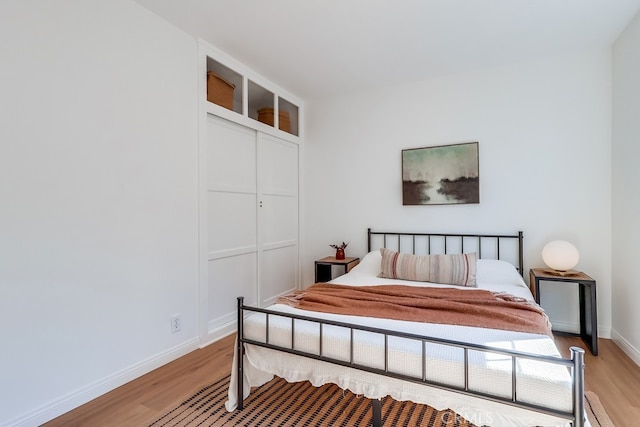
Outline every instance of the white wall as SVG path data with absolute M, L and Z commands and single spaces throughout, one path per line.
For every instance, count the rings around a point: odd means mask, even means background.
M 8 0 L 0 3 L 0 192 L 0 322 L 2 326 L 0 360 L 0 425 L 36 425 L 196 347 L 197 345 L 197 178 L 196 41 L 129 0 L 93 1 L 78 0 L 34 1 Z M 168 320 L 173 313 L 182 313 L 183 332 L 171 334 Z
M 580 249 L 581 257 L 578 267 L 597 279 L 600 334 L 608 337 L 611 324 L 611 196 L 611 52 L 604 49 L 574 55 L 476 71 L 361 93 L 347 94 L 340 98 L 307 103 L 307 131 L 305 159 L 303 250 L 301 264 L 304 269 L 303 285 L 313 281 L 313 260 L 331 254 L 330 243 L 350 241 L 347 256 L 363 256 L 366 250 L 366 228 L 415 231 L 472 232 L 515 232 L 522 229 L 525 234 L 525 269 L 543 265 L 540 253 L 545 243 L 558 238 L 571 241 Z M 474 205 L 402 206 L 401 179 L 401 149 L 456 143 L 478 140 L 480 160 L 480 203 Z M 556 326 L 575 331 L 579 329 L 577 286 L 544 283 L 542 302 Z
M 197 180 L 196 41 L 129 0 L 98 1 L 62 0 L 56 2 L 9 0 L 0 3 L 0 190 L 0 319 L 2 326 L 0 361 L 0 425 L 36 425 L 194 348 L 197 344 Z M 600 332 L 610 330 L 611 266 L 611 151 L 611 56 L 607 50 L 520 64 L 381 89 L 310 104 L 302 181 L 303 281 L 311 284 L 313 260 L 332 252 L 327 244 L 350 239 L 348 255 L 364 255 L 366 227 L 454 231 L 525 231 L 526 268 L 541 265 L 540 250 L 549 239 L 566 238 L 578 245 L 582 255 L 579 267 L 598 279 Z M 465 141 L 480 141 L 481 201 L 480 205 L 402 207 L 400 180 L 400 149 Z M 578 322 L 558 307 L 569 300 L 569 315 L 577 314 L 574 291 L 551 291 L 552 318 L 571 326 Z M 615 328 L 638 348 L 632 309 L 616 317 Z M 181 312 L 184 330 L 177 334 L 169 334 L 169 316 Z M 615 280 L 617 296 L 622 302 L 633 288 Z M 617 50 L 637 48 L 637 24 L 631 47 L 619 42 Z M 625 89 L 638 89 L 628 77 Z M 630 266 L 618 270 L 628 278 Z M 616 217 L 626 212 L 613 205 Z M 631 151 L 631 143 L 615 145 Z M 629 165 L 624 173 L 635 177 Z
M 612 338 L 640 365 L 640 312 L 637 307 L 640 302 L 640 286 L 636 278 L 638 267 L 635 263 L 635 256 L 640 250 L 640 193 L 637 188 L 640 177 L 638 162 L 640 154 L 640 82 L 637 78 L 640 74 L 640 14 L 631 23 L 615 44 L 613 50 L 613 74 L 614 78 L 613 103 L 613 181 L 612 197 L 613 241 L 612 263 L 613 269 L 612 304 L 614 308 L 612 319 Z

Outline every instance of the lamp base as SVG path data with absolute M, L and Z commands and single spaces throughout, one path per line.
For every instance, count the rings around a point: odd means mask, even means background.
M 546 269 L 544 269 L 544 272 L 548 274 L 556 276 L 567 277 L 576 276 L 580 274 L 581 273 L 575 270 L 557 270 L 549 268 Z

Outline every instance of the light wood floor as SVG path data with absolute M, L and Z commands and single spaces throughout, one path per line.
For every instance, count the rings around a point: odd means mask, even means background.
M 234 336 L 229 336 L 203 349 L 197 350 L 88 403 L 45 424 L 46 427 L 68 426 L 116 426 L 120 427 L 133 426 L 141 426 L 180 398 L 188 396 L 195 390 L 230 371 L 233 350 Z M 599 339 L 599 356 L 594 357 L 587 350 L 585 358 L 586 371 L 585 388 L 596 392 L 616 427 L 637 426 L 640 422 L 640 368 L 630 359 L 610 340 Z M 558 336 L 555 341 L 565 357 L 568 357 L 569 347 L 575 345 L 585 348 L 580 338 Z

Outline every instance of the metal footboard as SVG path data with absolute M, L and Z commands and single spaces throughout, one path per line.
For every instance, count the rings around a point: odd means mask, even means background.
M 556 357 L 539 355 L 487 346 L 425 336 L 328 320 L 307 316 L 294 315 L 256 307 L 244 306 L 244 297 L 237 297 L 237 310 L 238 331 L 237 340 L 237 391 L 238 409 L 243 409 L 243 364 L 244 344 L 254 345 L 343 366 L 442 389 L 555 416 L 569 421 L 576 427 L 583 427 L 584 421 L 584 349 L 577 347 L 571 347 L 571 357 L 567 359 Z M 516 393 L 517 376 L 516 365 L 518 359 L 527 359 L 564 366 L 570 369 L 573 386 L 573 407 L 571 412 L 558 410 L 520 401 Z M 512 362 L 511 383 L 512 392 L 510 398 L 469 389 L 469 370 L 468 359 L 469 351 L 482 351 L 510 357 Z M 464 387 L 458 387 L 429 380 L 426 375 L 426 343 L 432 343 L 460 348 L 464 353 Z M 396 372 L 390 371 L 388 367 L 389 337 L 395 337 L 414 340 L 422 342 L 422 371 L 421 378 L 406 375 Z M 354 331 L 364 331 L 384 335 L 384 370 L 360 364 L 354 362 L 354 344 L 353 337 Z M 325 324 L 350 329 L 350 361 L 340 360 L 324 355 L 322 346 L 323 330 Z M 319 350 L 318 354 L 296 350 L 294 338 L 296 320 L 312 322 L 319 324 Z M 291 345 L 287 347 L 269 343 L 269 316 L 274 316 L 291 319 Z M 266 317 L 264 342 L 249 339 L 244 336 L 244 320 L 246 313 L 263 313 Z M 380 426 L 380 401 L 373 401 L 374 426 Z

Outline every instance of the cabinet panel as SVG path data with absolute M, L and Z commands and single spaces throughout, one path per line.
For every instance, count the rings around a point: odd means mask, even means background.
M 260 274 L 260 305 L 265 306 L 273 303 L 277 297 L 297 289 L 297 269 L 298 249 L 297 244 L 293 245 L 269 250 L 262 251 L 262 260 Z
M 208 189 L 211 190 L 256 193 L 256 131 L 208 114 L 207 133 L 207 163 Z
M 231 255 L 224 251 L 238 251 L 244 248 L 255 251 L 257 247 L 257 241 L 256 237 L 257 231 L 256 194 L 233 193 L 209 191 L 207 196 L 208 238 L 208 244 L 209 258 Z
M 271 247 L 280 243 L 293 241 L 297 241 L 298 237 L 298 201 L 297 197 L 287 196 L 273 196 L 263 195 L 263 205 L 261 213 L 264 224 L 262 235 L 262 243 L 264 247 Z
M 259 134 L 260 142 L 260 163 L 259 167 L 260 179 L 260 190 L 263 194 L 294 195 L 297 197 L 298 189 L 298 145 L 267 135 Z
M 214 260 L 208 262 L 208 289 L 209 325 L 210 330 L 234 321 L 236 314 L 236 302 L 238 296 L 244 296 L 246 304 L 255 305 L 257 300 L 256 284 L 257 280 L 257 273 L 256 252 L 242 255 Z

